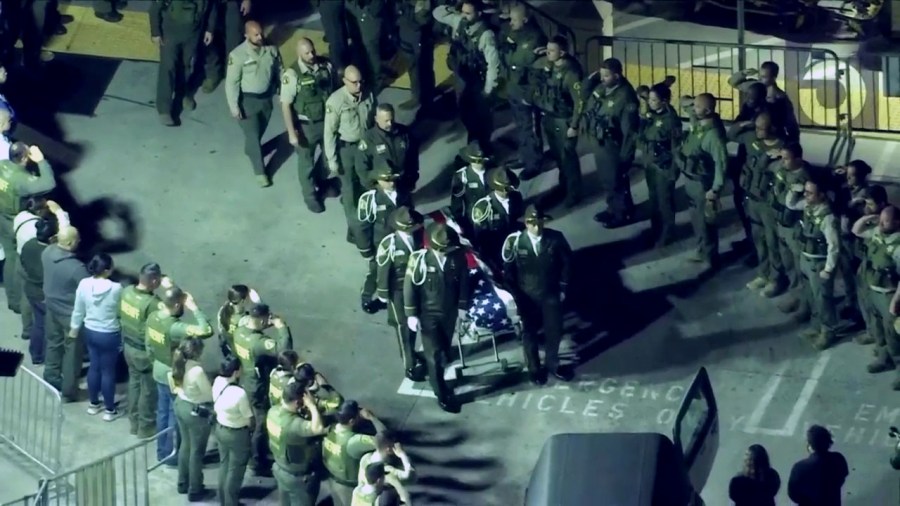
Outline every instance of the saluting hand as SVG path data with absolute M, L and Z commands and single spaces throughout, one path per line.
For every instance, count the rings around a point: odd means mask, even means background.
M 251 0 L 242 0 L 240 7 L 240 11 L 242 16 L 246 16 L 250 13 L 252 5 L 252 4 Z
M 39 147 L 35 146 L 30 146 L 28 149 L 28 158 L 35 163 L 39 163 L 45 160 L 45 158 L 42 152 Z

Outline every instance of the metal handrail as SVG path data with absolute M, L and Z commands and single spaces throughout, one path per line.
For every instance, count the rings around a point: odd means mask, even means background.
M 21 367 L 15 377 L 0 381 L 0 439 L 39 467 L 47 474 L 53 474 L 61 471 L 61 434 L 64 417 L 62 397 L 59 392 L 36 373 L 26 367 Z

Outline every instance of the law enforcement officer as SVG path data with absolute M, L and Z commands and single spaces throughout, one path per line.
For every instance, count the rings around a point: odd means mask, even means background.
M 584 104 L 575 126 L 587 134 L 591 151 L 595 154 L 598 170 L 602 180 L 602 190 L 607 193 L 607 210 L 596 214 L 594 219 L 611 228 L 627 225 L 633 218 L 633 201 L 631 195 L 629 173 L 634 159 L 639 122 L 639 102 L 633 86 L 624 78 L 622 62 L 614 58 L 608 58 L 602 63 L 600 69 L 589 76 L 582 88 Z
M 869 290 L 867 296 L 869 315 L 871 325 L 868 331 L 874 338 L 876 358 L 867 368 L 868 372 L 875 374 L 895 369 L 900 363 L 900 338 L 897 334 L 894 323 L 897 314 L 900 289 L 900 211 L 894 206 L 887 206 L 877 215 L 863 216 L 853 226 L 853 233 L 864 240 L 866 245 L 866 256 L 863 266 L 865 270 L 864 278 Z M 900 376 L 892 382 L 895 390 L 900 389 Z
M 337 87 L 336 76 L 331 62 L 325 58 L 317 55 L 314 45 L 308 38 L 301 38 L 297 44 L 298 60 L 283 73 L 280 94 L 281 110 L 287 129 L 289 143 L 294 146 L 298 156 L 298 173 L 304 202 L 311 212 L 320 213 L 324 211 L 322 201 L 327 179 L 316 167 L 315 158 L 316 147 L 323 146 L 326 100 Z
M 93 5 L 94 15 L 98 18 L 111 23 L 116 23 L 122 20 L 125 17 L 118 11 L 119 5 L 125 3 L 118 0 L 94 0 Z
M 361 432 L 361 422 L 370 421 L 378 433 L 383 433 L 387 428 L 369 410 L 360 408 L 356 400 L 343 401 L 337 412 L 337 423 L 329 427 L 322 444 L 324 469 L 328 472 L 332 498 L 335 506 L 350 506 L 353 489 L 358 485 L 359 463 L 361 458 L 366 454 L 376 450 L 375 437 Z
M 471 219 L 473 205 L 479 200 L 489 194 L 490 190 L 487 185 L 486 178 L 487 164 L 489 160 L 480 146 L 473 141 L 463 150 L 462 157 L 469 164 L 457 170 L 453 177 L 451 185 L 451 198 L 449 208 L 451 215 L 464 232 L 468 233 L 472 230 Z
M 715 111 L 716 101 L 712 95 L 703 92 L 694 99 L 683 97 L 681 105 L 683 109 L 689 109 L 691 128 L 685 139 L 677 156 L 681 171 L 685 178 L 685 190 L 691 202 L 691 219 L 697 244 L 697 253 L 689 260 L 712 267 L 718 264 L 718 230 L 716 221 L 719 210 L 719 196 L 725 180 L 728 158 L 726 147 L 726 133 L 721 119 Z
M 407 126 L 394 121 L 395 111 L 393 105 L 386 103 L 381 103 L 376 107 L 375 118 L 375 125 L 367 130 L 359 143 L 360 155 L 357 165 L 357 176 L 365 188 L 373 187 L 375 181 L 371 176 L 375 159 L 381 159 L 388 161 L 390 166 L 400 175 L 399 185 L 402 189 L 411 192 L 414 188 L 419 176 L 419 148 L 414 143 Z
M 840 241 L 838 220 L 832 209 L 821 183 L 811 180 L 802 185 L 793 185 L 786 198 L 786 207 L 792 210 L 803 211 L 803 216 L 799 224 L 801 233 L 798 238 L 800 242 L 800 267 L 803 278 L 805 296 L 811 311 L 811 328 L 801 335 L 811 342 L 816 349 L 823 350 L 834 344 L 837 336 L 838 317 L 836 311 L 834 299 L 834 272 L 837 267 L 840 250 Z
M 582 70 L 575 59 L 568 56 L 568 42 L 565 38 L 556 36 L 547 44 L 545 56 L 535 63 L 531 73 L 534 105 L 540 110 L 542 131 L 548 145 L 550 155 L 559 167 L 559 188 L 564 196 L 566 206 L 573 206 L 579 202 L 582 196 L 580 162 L 576 151 L 577 141 L 577 121 L 583 105 L 581 91 Z M 530 172 L 527 167 L 521 176 L 526 179 L 535 176 L 538 172 Z
M 415 354 L 416 342 L 416 332 L 408 327 L 405 309 L 403 288 L 408 262 L 414 252 L 424 248 L 424 237 L 422 233 L 423 215 L 408 207 L 400 206 L 391 214 L 390 222 L 393 232 L 382 239 L 378 246 L 376 257 L 377 269 L 377 299 L 388 306 L 388 322 L 396 331 L 401 356 L 403 360 L 406 377 L 414 381 L 423 381 L 425 377 L 424 362 Z
M 433 20 L 432 13 L 434 0 L 393 0 L 393 5 L 397 23 L 399 49 L 407 61 L 407 68 L 410 81 L 410 89 L 413 100 L 426 110 L 432 103 L 435 88 Z
M 268 410 L 266 426 L 270 450 L 275 462 L 273 472 L 281 498 L 281 504 L 293 506 L 315 506 L 318 497 L 323 476 L 320 437 L 326 433 L 326 426 L 311 394 L 305 390 L 301 384 L 294 382 L 286 385 L 282 402 Z M 309 419 L 305 419 L 299 415 L 300 408 L 304 408 L 309 414 Z
M 861 262 L 861 244 L 850 231 L 850 227 L 861 217 L 865 214 L 865 204 L 869 186 L 867 179 L 872 170 L 866 162 L 861 160 L 853 160 L 845 167 L 835 168 L 834 173 L 837 190 L 835 194 L 835 211 L 840 214 L 842 251 L 839 268 L 845 288 L 845 307 L 854 321 L 859 322 L 861 318 L 861 312 L 857 298 L 856 274 Z
M 152 312 L 159 309 L 160 300 L 153 292 L 161 286 L 163 280 L 160 265 L 150 262 L 141 268 L 137 284 L 125 287 L 122 292 L 119 311 L 123 341 L 123 351 L 128 370 L 128 396 L 127 413 L 131 428 L 131 434 L 144 438 L 149 438 L 156 434 L 156 422 L 157 390 L 153 378 L 153 360 L 146 347 L 145 334 L 146 322 Z
M 383 69 L 381 54 L 384 22 L 387 16 L 387 0 L 344 0 L 346 10 L 345 15 L 349 37 L 352 43 L 351 48 L 354 54 L 354 60 L 360 68 L 365 79 L 370 85 L 376 94 L 382 90 L 381 81 Z
M 538 52 L 547 46 L 547 37 L 536 24 L 530 22 L 525 4 L 517 2 L 509 7 L 509 22 L 503 26 L 497 40 L 497 48 L 500 60 L 500 77 L 504 91 L 510 105 L 516 129 L 519 158 L 523 162 L 526 175 L 533 176 L 539 174 L 543 153 L 539 137 L 540 133 L 535 124 L 536 110 L 533 100 L 532 85 L 528 76 L 539 56 Z
M 551 218 L 532 205 L 525 212 L 526 231 L 511 233 L 502 244 L 502 258 L 504 262 L 504 277 L 514 296 L 523 322 L 522 340 L 526 364 L 532 382 L 539 385 L 546 384 L 548 372 L 562 381 L 569 381 L 575 376 L 569 367 L 561 366 L 559 362 L 559 351 L 563 329 L 563 318 L 562 305 L 570 275 L 571 249 L 563 234 L 555 230 L 545 228 L 544 223 Z M 538 335 L 542 330 L 544 335 L 545 357 L 544 367 L 541 366 Z
M 205 339 L 213 335 L 213 330 L 205 314 L 199 308 L 191 295 L 174 286 L 169 285 L 160 296 L 162 305 L 147 318 L 145 329 L 145 344 L 153 360 L 152 376 L 157 388 L 156 428 L 158 433 L 170 427 L 175 427 L 174 404 L 173 394 L 168 382 L 168 376 L 171 371 L 173 352 L 184 339 L 191 338 Z M 157 439 L 157 459 L 162 462 L 176 451 L 176 439 L 175 434 L 169 433 Z M 186 308 L 193 314 L 196 324 L 190 324 L 182 321 Z
M 671 103 L 671 88 L 663 83 L 658 83 L 649 88 L 646 95 L 640 97 L 646 105 L 646 110 L 641 115 L 637 145 L 641 152 L 647 186 L 650 209 L 651 234 L 656 240 L 656 247 L 662 247 L 674 242 L 674 236 L 676 209 L 674 197 L 675 191 L 675 184 L 679 176 L 679 170 L 675 162 L 675 155 L 678 151 L 683 137 L 681 120 Z
M 365 131 L 373 126 L 376 103 L 374 93 L 365 87 L 359 69 L 354 66 L 348 66 L 345 70 L 343 78 L 343 87 L 332 93 L 326 102 L 324 133 L 324 155 L 331 177 L 341 175 L 341 199 L 348 227 L 347 238 L 348 242 L 353 242 L 352 230 L 356 217 L 356 207 L 358 200 L 364 189 L 357 175 L 356 166 L 359 155 L 358 143 L 362 138 Z
M 176 126 L 173 108 L 173 97 L 181 97 L 184 109 L 189 111 L 195 108 L 196 104 L 188 88 L 193 69 L 193 60 L 201 41 L 206 46 L 212 43 L 213 37 L 212 30 L 218 15 L 218 5 L 210 0 L 156 0 L 151 4 L 149 13 L 151 40 L 160 47 L 160 60 L 157 85 L 156 107 L 162 124 L 166 126 Z
M 234 356 L 234 335 L 243 317 L 247 315 L 249 309 L 252 305 L 261 303 L 262 301 L 257 291 L 242 284 L 231 285 L 226 294 L 226 301 L 219 309 L 217 317 L 220 346 L 224 357 Z
M 504 240 L 508 235 L 519 229 L 519 220 L 523 217 L 525 208 L 522 196 L 517 190 L 519 182 L 515 174 L 507 168 L 495 168 L 488 171 L 486 177 L 491 193 L 487 196 L 475 202 L 472 208 L 471 221 L 475 230 L 474 238 L 475 244 L 485 260 L 494 268 L 494 272 L 502 272 L 503 263 L 500 255 Z
M 212 93 L 223 78 L 225 71 L 222 64 L 225 56 L 230 54 L 241 43 L 242 31 L 242 18 L 249 15 L 252 7 L 252 0 L 212 0 L 219 2 L 219 14 L 217 22 L 213 27 L 214 42 L 205 48 L 204 54 L 205 62 L 204 68 L 205 76 L 200 89 L 205 93 Z
M 312 394 L 316 405 L 325 421 L 326 425 L 332 425 L 338 409 L 345 399 L 330 383 L 320 372 L 316 371 L 312 364 L 306 362 L 299 365 L 294 374 L 294 381 L 300 383 L 306 390 Z M 308 414 L 305 409 L 301 408 L 300 412 L 301 416 L 308 418 Z
M 282 399 L 285 386 L 294 379 L 294 374 L 300 362 L 299 354 L 293 350 L 284 350 L 278 355 L 276 368 L 271 371 L 269 378 L 269 386 L 268 393 L 270 406 L 276 406 Z
M 312 0 L 313 7 L 317 9 L 320 15 L 325 39 L 329 46 L 329 55 L 338 71 L 342 71 L 350 62 L 350 54 L 348 44 L 349 37 L 346 22 L 346 13 L 345 0 Z
M 873 311 L 869 295 L 870 291 L 867 278 L 868 274 L 866 258 L 868 258 L 866 241 L 855 234 L 852 227 L 860 219 L 869 216 L 879 216 L 883 209 L 889 205 L 885 187 L 880 185 L 867 185 L 864 209 L 861 217 L 852 223 L 850 229 L 855 238 L 853 253 L 858 257 L 859 265 L 855 275 L 856 299 L 861 318 L 864 324 L 865 332 L 858 333 L 854 338 L 857 343 L 863 345 L 875 344 L 875 329 L 879 323 L 872 318 Z
M 376 289 L 377 264 L 376 259 L 376 248 L 391 231 L 389 221 L 390 214 L 399 207 L 412 207 L 412 198 L 410 194 L 396 187 L 396 180 L 400 177 L 392 168 L 387 160 L 379 159 L 371 177 L 377 181 L 377 188 L 363 193 L 358 201 L 356 229 L 354 235 L 360 253 L 367 261 L 368 267 L 366 277 L 361 290 L 361 307 L 365 313 L 374 314 L 383 307 L 377 299 L 373 299 Z
M 433 16 L 439 23 L 449 26 L 452 32 L 450 49 L 448 55 L 448 67 L 454 72 L 456 79 L 455 83 L 459 99 L 458 105 L 460 118 L 468 134 L 468 142 L 476 141 L 484 152 L 489 152 L 493 123 L 489 99 L 497 88 L 499 75 L 500 61 L 493 29 L 482 16 L 483 7 L 480 0 L 463 0 L 459 13 L 449 6 L 439 6 L 433 10 Z
M 730 77 L 729 85 L 745 93 L 754 82 L 762 83 L 766 88 L 766 100 L 769 110 L 772 114 L 773 123 L 779 130 L 784 129 L 783 136 L 787 142 L 799 142 L 800 130 L 790 97 L 784 91 L 780 89 L 777 80 L 780 69 L 777 63 L 770 61 L 761 63 L 759 70 L 753 69 L 746 69 L 737 72 Z M 758 79 L 752 79 L 753 75 L 758 75 Z M 782 136 L 780 130 L 778 136 Z
M 732 126 L 728 132 L 729 139 L 742 144 L 746 153 L 744 164 L 740 171 L 739 184 L 745 197 L 743 203 L 751 228 L 751 236 L 758 261 L 758 275 L 746 285 L 749 290 L 760 291 L 768 298 L 780 295 L 788 285 L 787 278 L 781 256 L 775 212 L 768 200 L 773 174 L 773 165 L 780 163 L 781 150 L 785 142 L 777 136 L 777 131 L 773 126 L 768 111 L 759 114 L 753 122 L 754 129 L 748 129 L 746 124 L 739 123 Z
M 274 369 L 278 354 L 294 347 L 290 330 L 281 318 L 270 313 L 269 307 L 265 304 L 254 304 L 234 335 L 234 352 L 242 364 L 241 386 L 247 393 L 253 410 L 255 423 L 251 438 L 251 458 L 250 467 L 258 476 L 267 476 L 271 471 L 271 464 L 268 460 L 265 434 L 266 413 L 269 408 L 268 392 L 269 388 L 268 381 L 272 369 Z M 263 333 L 270 326 L 274 327 L 278 334 L 276 340 Z
M 56 182 L 54 172 L 41 151 L 37 146 L 29 146 L 17 141 L 9 148 L 10 160 L 0 160 L 0 246 L 5 253 L 6 259 L 3 266 L 3 284 L 7 299 L 8 308 L 15 313 L 20 313 L 20 302 L 22 298 L 21 283 L 16 274 L 17 253 L 13 223 L 15 216 L 21 211 L 24 200 L 32 196 L 50 193 L 56 186 Z M 36 176 L 32 165 L 37 165 Z
M 404 303 L 408 326 L 412 331 L 421 333 L 425 362 L 431 386 L 441 408 L 450 413 L 459 412 L 460 407 L 453 391 L 445 382 L 444 373 L 455 329 L 466 317 L 470 302 L 468 265 L 464 252 L 460 246 L 459 237 L 454 230 L 442 223 L 433 223 L 428 230 L 428 246 L 411 254 L 404 280 Z
M 261 24 L 249 20 L 245 25 L 245 41 L 229 53 L 225 88 L 227 102 L 233 118 L 237 119 L 244 135 L 245 154 L 250 158 L 254 173 L 260 186 L 265 187 L 272 185 L 270 178 L 265 172 L 264 159 L 260 143 L 269 123 L 273 109 L 272 98 L 277 90 L 281 67 L 280 54 L 275 46 L 267 44 L 263 37 Z
M 360 461 L 360 473 L 357 479 L 361 485 L 374 482 L 367 471 L 372 465 L 384 465 L 383 479 L 385 484 L 393 488 L 398 494 L 403 504 L 413 504 L 407 485 L 415 481 L 417 474 L 409 456 L 401 445 L 388 432 L 380 432 L 375 436 L 376 451 L 364 455 Z M 357 506 L 357 502 L 351 506 Z
M 743 169 L 747 161 L 746 146 L 739 142 L 737 155 L 728 166 L 727 176 L 732 186 L 732 197 L 737 214 L 744 231 L 744 239 L 738 240 L 732 243 L 732 250 L 746 250 L 751 248 L 753 234 L 751 220 L 744 202 L 747 198 L 741 180 Z M 729 129 L 729 140 L 733 140 L 732 131 L 746 132 L 755 130 L 754 120 L 757 116 L 765 112 L 771 118 L 765 99 L 766 95 L 766 87 L 762 83 L 753 82 L 744 94 L 746 98 L 740 105 L 740 110 L 734 120 L 733 124 Z M 784 129 L 773 125 L 776 135 L 784 136 Z

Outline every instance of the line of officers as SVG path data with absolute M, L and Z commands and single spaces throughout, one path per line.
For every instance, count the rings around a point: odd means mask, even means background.
M 197 501 L 203 498 L 202 462 L 210 433 L 214 425 L 221 459 L 219 499 L 225 505 L 236 505 L 247 465 L 259 476 L 275 476 L 283 504 L 315 505 L 321 482 L 329 479 L 334 504 L 359 506 L 374 505 L 388 483 L 393 500 L 411 504 L 406 486 L 415 475 L 407 455 L 372 413 L 338 393 L 309 363 L 302 362 L 293 348 L 292 333 L 281 318 L 273 314 L 255 291 L 244 285 L 232 285 L 217 318 L 220 343 L 225 360 L 219 375 L 228 381 L 213 399 L 198 396 L 191 388 L 178 388 L 171 379 L 177 350 L 190 359 L 199 360 L 197 341 L 214 336 L 213 325 L 191 296 L 162 275 L 159 265 L 150 263 L 142 267 L 137 284 L 124 288 L 120 307 L 125 357 L 129 367 L 128 414 L 133 434 L 146 439 L 177 424 L 177 436 L 168 433 L 158 438 L 157 459 L 179 468 L 178 491 Z M 229 386 L 238 386 L 249 401 L 252 417 L 235 417 L 234 392 L 226 395 Z M 193 314 L 193 324 L 185 320 L 186 310 Z M 401 504 L 386 500 L 378 504 Z

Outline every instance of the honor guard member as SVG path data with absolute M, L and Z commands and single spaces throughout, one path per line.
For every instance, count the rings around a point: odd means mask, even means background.
M 421 358 L 416 355 L 416 332 L 408 327 L 405 309 L 403 288 L 408 262 L 414 252 L 424 248 L 424 237 L 422 232 L 424 217 L 410 207 L 400 206 L 391 214 L 390 222 L 393 232 L 385 237 L 379 244 L 376 256 L 377 270 L 377 299 L 388 306 L 388 322 L 396 331 L 401 356 L 403 360 L 406 377 L 417 382 L 425 380 L 425 365 Z
M 468 142 L 476 141 L 484 152 L 489 152 L 493 125 L 492 111 L 489 99 L 496 90 L 499 79 L 500 61 L 493 29 L 482 15 L 483 6 L 480 0 L 463 0 L 459 13 L 449 5 L 438 6 L 432 13 L 438 23 L 449 26 L 451 30 L 451 43 L 448 55 L 447 65 L 455 74 L 460 118 L 468 134 Z
M 734 88 L 744 93 L 748 92 L 749 88 L 755 83 L 762 83 L 766 89 L 765 99 L 772 117 L 773 124 L 778 131 L 778 136 L 784 138 L 786 142 L 799 142 L 800 128 L 794 110 L 793 105 L 788 95 L 780 89 L 777 80 L 780 69 L 778 64 L 772 61 L 762 62 L 759 70 L 749 69 L 738 71 L 730 77 L 729 84 Z M 751 78 L 758 74 L 758 79 Z
M 260 187 L 266 187 L 271 185 L 270 177 L 266 174 L 262 149 L 260 142 L 269 124 L 273 108 L 273 97 L 277 91 L 279 77 L 281 73 L 281 59 L 277 48 L 264 40 L 261 25 L 255 21 L 248 21 L 245 25 L 245 41 L 239 45 L 229 54 L 226 75 L 226 97 L 232 116 L 238 121 L 244 136 L 244 150 L 249 159 Z
M 839 321 L 834 300 L 834 272 L 838 265 L 840 250 L 839 222 L 832 209 L 824 190 L 818 182 L 811 180 L 802 185 L 793 185 L 786 198 L 786 208 L 804 213 L 800 222 L 799 249 L 800 267 L 804 282 L 804 294 L 806 298 L 806 304 L 811 310 L 811 328 L 801 335 L 811 342 L 816 349 L 825 350 L 836 342 Z
M 255 290 L 239 283 L 230 287 L 226 295 L 226 302 L 221 306 L 217 315 L 218 329 L 220 341 L 220 347 L 224 357 L 234 357 L 234 335 L 243 317 L 247 315 L 249 309 L 252 305 L 261 303 L 262 301 L 259 295 Z
M 491 191 L 489 195 L 477 201 L 473 206 L 471 219 L 475 232 L 474 239 L 479 251 L 496 272 L 502 272 L 503 261 L 500 254 L 504 241 L 508 235 L 519 229 L 519 220 L 523 217 L 525 208 L 522 196 L 517 190 L 519 182 L 515 174 L 507 168 L 495 168 L 488 171 L 486 179 Z
M 213 28 L 217 22 L 218 10 L 217 2 L 209 0 L 154 0 L 150 7 L 149 13 L 151 40 L 160 47 L 160 59 L 157 86 L 156 106 L 162 124 L 166 126 L 176 126 L 173 98 L 181 97 L 184 110 L 191 111 L 197 106 L 191 92 L 188 88 L 193 71 L 193 63 L 196 52 L 202 42 L 205 47 L 213 42 Z
M 532 67 L 539 57 L 538 52 L 547 45 L 547 37 L 535 23 L 530 22 L 526 6 L 518 1 L 509 7 L 509 23 L 504 25 L 497 39 L 497 48 L 500 60 L 500 79 L 512 112 L 516 128 L 519 157 L 524 165 L 526 175 L 537 175 L 540 171 L 543 153 L 539 130 L 535 127 L 537 111 L 532 99 L 532 89 L 529 77 Z
M 269 398 L 270 406 L 274 406 L 279 404 L 283 396 L 284 388 L 289 382 L 293 380 L 297 368 L 300 363 L 300 359 L 298 353 L 293 350 L 283 350 L 278 356 L 276 368 L 272 370 L 269 376 Z
M 380 302 L 375 299 L 377 267 L 376 258 L 376 249 L 384 237 L 391 233 L 389 220 L 391 213 L 399 207 L 412 207 L 412 199 L 410 194 L 397 188 L 395 183 L 399 176 L 392 168 L 387 160 L 378 159 L 376 168 L 372 174 L 377 183 L 377 188 L 363 193 L 358 202 L 356 230 L 354 234 L 359 251 L 368 264 L 367 274 L 361 290 L 361 307 L 365 313 L 374 314 L 383 307 Z
M 206 339 L 213 335 L 213 329 L 207 317 L 197 305 L 192 295 L 167 282 L 167 286 L 160 296 L 162 304 L 147 319 L 145 327 L 145 344 L 153 360 L 152 375 L 157 387 L 156 432 L 159 433 L 170 427 L 176 427 L 174 411 L 174 398 L 168 379 L 172 365 L 173 353 L 182 341 L 189 338 Z M 157 459 L 162 462 L 176 451 L 177 428 L 174 433 L 168 433 L 157 438 Z M 192 325 L 182 320 L 186 309 L 192 313 L 196 323 Z
M 255 425 L 251 437 L 251 456 L 250 467 L 259 476 L 268 475 L 271 471 L 271 464 L 268 460 L 265 434 L 266 412 L 270 408 L 268 394 L 269 388 L 268 381 L 271 370 L 275 368 L 278 354 L 293 347 L 291 332 L 282 319 L 270 313 L 269 307 L 264 304 L 255 304 L 250 309 L 242 324 L 236 331 L 234 337 L 234 352 L 242 364 L 241 386 L 247 392 L 254 414 Z M 275 340 L 263 333 L 269 326 L 274 326 L 278 335 Z
M 444 373 L 455 329 L 464 321 L 470 304 L 469 275 L 465 252 L 460 246 L 459 237 L 453 229 L 442 223 L 433 223 L 428 230 L 428 244 L 426 248 L 418 250 L 411 255 L 404 280 L 404 303 L 408 326 L 412 331 L 421 333 L 425 362 L 431 386 L 441 408 L 448 412 L 459 413 L 460 407 L 453 391 L 445 382 Z
M 862 319 L 862 313 L 858 299 L 859 289 L 857 285 L 857 273 L 863 257 L 861 243 L 850 231 L 852 225 L 861 217 L 865 215 L 866 199 L 870 186 L 867 180 L 872 171 L 871 167 L 865 162 L 861 160 L 853 160 L 846 167 L 836 168 L 834 172 L 837 188 L 835 200 L 835 210 L 840 214 L 842 251 L 839 268 L 845 286 L 845 307 L 856 324 Z
M 745 208 L 751 227 L 751 235 L 758 261 L 758 276 L 747 284 L 747 288 L 754 291 L 761 290 L 763 295 L 769 298 L 777 296 L 784 292 L 788 283 L 781 257 L 775 213 L 767 198 L 772 181 L 774 165 L 779 164 L 784 141 L 778 137 L 768 112 L 759 113 L 753 123 L 755 127 L 751 130 L 739 124 L 732 125 L 728 133 L 729 139 L 743 145 L 746 152 L 744 164 L 740 172 L 739 184 L 743 189 L 745 198 L 742 204 Z
M 376 450 L 375 437 L 361 432 L 360 425 L 366 421 L 370 421 L 378 433 L 384 433 L 387 429 L 368 409 L 361 409 L 355 400 L 343 401 L 337 412 L 337 423 L 329 427 L 323 442 L 323 464 L 329 476 L 331 493 L 335 506 L 350 506 L 353 489 L 358 485 L 359 463 L 363 456 Z
M 313 395 L 316 404 L 327 425 L 331 425 L 338 409 L 344 401 L 343 397 L 328 381 L 321 373 L 317 372 L 311 364 L 307 363 L 302 363 L 297 368 L 294 374 L 294 380 L 304 386 L 305 389 Z M 301 408 L 301 416 L 308 417 L 308 413 Z
M 681 107 L 689 112 L 691 127 L 677 155 L 678 162 L 685 179 L 685 189 L 691 203 L 691 219 L 697 246 L 697 253 L 689 259 L 693 262 L 705 264 L 709 269 L 718 264 L 718 230 L 716 221 L 720 206 L 719 197 L 724 184 L 728 161 L 726 133 L 721 119 L 715 111 L 716 100 L 711 94 L 703 93 L 694 98 L 683 97 Z
M 161 301 L 153 292 L 161 286 L 163 279 L 160 266 L 155 263 L 148 263 L 141 268 L 137 284 L 125 287 L 121 294 L 119 315 L 122 331 L 124 358 L 128 368 L 128 396 L 127 413 L 131 428 L 130 433 L 143 439 L 153 437 L 156 433 L 157 388 L 153 378 L 153 360 L 147 349 L 145 337 L 146 323 L 151 313 L 159 309 Z
M 281 505 L 300 506 L 315 506 L 323 477 L 322 464 L 321 436 L 325 434 L 327 428 L 311 394 L 303 389 L 301 384 L 294 382 L 285 387 L 284 396 L 280 404 L 272 407 L 267 414 L 266 427 L 270 449 L 275 462 L 273 472 L 281 498 Z M 305 408 L 309 414 L 309 420 L 300 416 L 300 408 Z
M 401 189 L 408 192 L 412 192 L 419 177 L 419 151 L 417 146 L 413 144 L 408 127 L 394 121 L 395 111 L 393 105 L 386 103 L 381 103 L 376 107 L 375 118 L 375 126 L 367 130 L 359 143 L 360 157 L 357 166 L 357 176 L 365 189 L 375 186 L 376 182 L 372 175 L 376 159 L 387 160 L 400 177 L 398 182 Z
M 562 340 L 563 318 L 562 306 L 570 276 L 571 249 L 562 232 L 545 228 L 544 223 L 551 218 L 532 205 L 525 212 L 526 230 L 508 235 L 502 247 L 502 258 L 504 262 L 504 277 L 514 296 L 524 325 L 522 336 L 526 365 L 532 382 L 538 385 L 546 384 L 548 372 L 562 381 L 570 381 L 574 375 L 571 368 L 559 365 L 559 348 Z M 541 367 L 538 335 L 542 329 L 544 336 L 545 358 L 544 367 Z
M 451 185 L 451 196 L 449 209 L 452 216 L 465 233 L 471 232 L 472 228 L 470 220 L 472 215 L 472 208 L 477 201 L 488 195 L 490 191 L 486 182 L 486 165 L 489 160 L 480 146 L 473 141 L 463 150 L 462 157 L 469 165 L 457 170 L 453 177 Z
M 15 243 L 15 232 L 13 222 L 17 214 L 23 210 L 23 202 L 29 197 L 46 194 L 55 189 L 56 183 L 54 172 L 41 151 L 37 146 L 28 146 L 20 142 L 15 142 L 9 148 L 9 160 L 0 160 L 0 246 L 5 253 L 6 259 L 3 266 L 3 283 L 9 310 L 20 314 L 20 302 L 22 298 L 21 283 L 17 276 L 16 269 L 18 255 Z M 37 165 L 37 171 L 33 170 L 33 165 Z
M 682 121 L 671 104 L 671 89 L 666 83 L 658 83 L 651 87 L 646 94 L 639 97 L 646 103 L 646 111 L 642 112 L 641 117 L 637 145 L 642 154 L 642 159 L 648 191 L 648 198 L 650 205 L 651 236 L 655 239 L 657 248 L 665 246 L 674 242 L 676 208 L 675 203 L 675 184 L 679 176 L 674 154 L 679 150 L 682 138 Z
M 318 55 L 312 42 L 306 38 L 301 38 L 297 44 L 298 60 L 283 73 L 280 94 L 281 109 L 287 129 L 289 142 L 296 150 L 298 157 L 298 173 L 304 201 L 309 210 L 315 214 L 325 211 L 322 203 L 327 177 L 317 169 L 315 158 L 315 149 L 321 145 L 324 153 L 325 102 L 337 87 L 336 74 L 330 61 Z
M 582 198 L 581 170 L 577 150 L 577 121 L 582 107 L 581 86 L 582 74 L 580 66 L 575 59 L 567 55 L 568 40 L 557 36 L 548 43 L 544 57 L 535 63 L 531 75 L 534 103 L 540 111 L 542 132 L 546 139 L 550 155 L 559 167 L 559 189 L 563 193 L 566 206 L 575 206 Z M 522 173 L 524 179 L 538 175 L 527 170 Z
M 348 242 L 354 242 L 352 229 L 356 220 L 356 209 L 358 201 L 364 189 L 358 178 L 356 167 L 359 156 L 358 142 L 362 139 L 364 132 L 373 126 L 376 104 L 376 97 L 364 84 L 359 69 L 353 65 L 346 67 L 343 78 L 343 87 L 332 93 L 326 102 L 324 133 L 324 154 L 331 178 L 340 175 L 341 185 L 341 199 L 348 227 L 347 238 Z
M 434 65 L 434 43 L 432 11 L 434 7 L 434 0 L 393 0 L 397 24 L 399 50 L 407 61 L 407 69 L 410 81 L 410 89 L 412 96 L 412 100 L 419 104 L 423 110 L 427 110 L 431 105 L 434 97 L 435 84 Z
M 205 93 L 212 93 L 223 78 L 225 71 L 222 64 L 226 56 L 232 52 L 242 41 L 242 34 L 243 17 L 249 16 L 252 5 L 252 0 L 212 0 L 219 2 L 219 15 L 213 30 L 214 40 L 204 51 L 205 62 L 204 67 L 205 76 L 200 89 Z
M 607 193 L 607 210 L 594 215 L 594 219 L 609 228 L 625 226 L 633 220 L 634 206 L 630 188 L 629 173 L 634 160 L 639 123 L 639 101 L 632 85 L 624 78 L 622 62 L 617 59 L 610 58 L 603 61 L 599 70 L 590 75 L 582 88 L 583 106 L 575 126 L 587 135 L 591 151 L 595 154 L 603 191 Z

